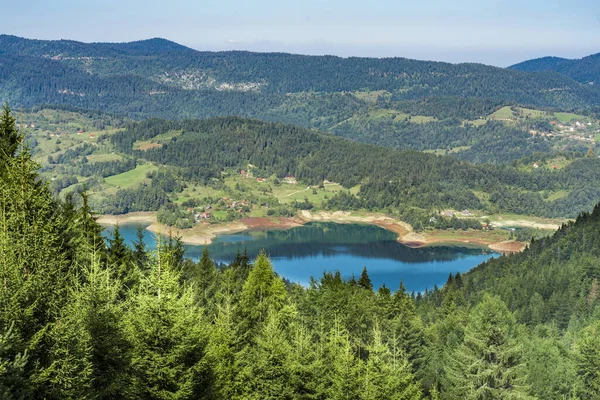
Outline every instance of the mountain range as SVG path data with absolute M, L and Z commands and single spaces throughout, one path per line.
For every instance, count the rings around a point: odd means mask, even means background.
M 331 56 L 308 56 L 277 53 L 253 53 L 240 51 L 220 52 L 200 52 L 160 38 L 128 43 L 84 43 L 66 40 L 54 41 L 32 40 L 4 35 L 0 38 L 0 96 L 27 106 L 42 103 L 61 103 L 121 112 L 134 116 L 160 115 L 166 117 L 201 117 L 213 115 L 244 113 L 248 116 L 260 116 L 262 110 L 276 108 L 284 102 L 281 96 L 300 93 L 339 93 L 385 90 L 395 100 L 412 100 L 430 97 L 451 96 L 483 99 L 494 98 L 509 102 L 543 107 L 578 108 L 600 104 L 600 91 L 554 71 L 534 73 L 475 64 L 455 64 L 394 58 L 343 58 Z M 256 97 L 261 97 L 260 106 L 242 111 L 249 102 L 256 102 Z
M 0 99 L 14 106 L 32 107 L 47 104 L 101 111 L 136 119 L 154 117 L 177 119 L 235 116 L 296 125 L 370 144 L 401 149 L 445 151 L 454 151 L 456 157 L 475 162 L 509 163 L 533 153 L 570 152 L 585 154 L 589 146 L 581 141 L 561 142 L 544 137 L 532 137 L 530 131 L 551 131 L 549 123 L 556 111 L 577 111 L 573 118 L 595 117 L 595 106 L 600 105 L 600 89 L 582 79 L 576 79 L 556 71 L 529 72 L 526 64 L 507 69 L 469 63 L 456 64 L 395 58 L 370 58 L 298 55 L 279 53 L 255 53 L 242 51 L 208 52 L 198 51 L 161 38 L 125 43 L 85 43 L 68 40 L 51 41 L 27 39 L 0 34 Z M 548 65 L 562 66 L 566 61 L 548 61 Z M 545 63 L 532 61 L 540 70 Z M 594 65 L 592 56 L 586 65 Z
M 530 72 L 548 72 L 550 71 L 557 72 L 572 79 L 584 84 L 597 84 L 600 80 L 600 52 L 580 59 L 568 59 L 557 57 L 544 57 L 526 61 L 513 65 L 508 69 Z

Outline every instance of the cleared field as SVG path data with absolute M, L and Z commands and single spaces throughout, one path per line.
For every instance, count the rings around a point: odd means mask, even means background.
M 506 106 L 501 108 L 488 116 L 489 119 L 504 120 L 516 121 L 517 120 L 526 118 L 533 119 L 550 119 L 554 117 L 554 114 L 546 111 L 517 107 Z
M 467 150 L 471 148 L 471 146 L 456 146 L 458 147 L 454 147 L 450 150 L 446 149 L 425 150 L 422 152 L 428 153 L 432 153 L 438 155 L 443 155 L 453 153 L 458 153 L 458 152 Z
M 411 123 L 422 124 L 435 121 L 437 120 L 436 118 L 428 116 L 414 115 L 416 116 L 411 116 L 410 120 L 409 120 Z
M 550 118 L 552 117 L 552 113 L 544 111 L 519 107 L 517 109 L 522 117 L 527 117 L 535 119 L 536 118 Z
M 123 159 L 124 158 L 120 155 L 116 154 L 93 154 L 86 156 L 86 157 L 90 163 L 99 162 L 103 162 L 118 161 Z
M 366 101 L 373 103 L 376 103 L 379 96 L 381 96 L 387 99 L 391 97 L 391 93 L 385 90 L 380 90 L 378 91 L 358 91 L 353 93 L 355 97 L 356 97 L 361 100 Z
M 498 214 L 487 216 L 485 217 L 498 226 L 515 227 L 528 227 L 542 229 L 557 229 L 562 224 L 568 221 L 567 219 L 556 219 L 536 217 L 505 213 L 506 214 Z
M 328 198 L 330 198 L 340 191 L 345 190 L 340 184 L 328 184 L 322 189 L 315 187 L 308 187 L 300 185 L 281 185 L 283 186 L 273 188 L 273 195 L 282 203 L 291 203 L 294 201 L 303 201 L 306 199 L 314 204 L 318 205 Z M 351 192 L 356 193 L 358 192 L 358 187 L 351 189 Z
M 105 178 L 105 182 L 109 185 L 114 186 L 118 186 L 121 188 L 127 188 L 140 183 L 146 179 L 146 174 L 151 171 L 157 170 L 158 168 L 150 164 L 142 164 L 144 165 L 139 165 L 134 169 L 121 174 L 120 174 Z
M 465 125 L 469 124 L 476 127 L 484 125 L 489 120 L 481 118 L 480 119 L 472 120 L 466 120 L 462 122 L 462 123 L 463 128 Z
M 154 148 L 160 148 L 164 144 L 170 142 L 172 138 L 180 136 L 183 132 L 179 130 L 173 130 L 162 134 L 160 134 L 147 141 L 137 141 L 133 144 L 133 148 L 137 150 L 148 150 Z
M 225 196 L 225 192 L 222 190 L 217 190 L 210 187 L 204 186 L 194 185 L 190 185 L 184 189 L 182 193 L 180 193 L 175 201 L 176 203 L 180 204 L 187 200 L 194 199 L 201 199 L 205 197 L 213 197 L 220 198 Z
M 571 120 L 580 119 L 588 119 L 585 117 L 577 114 L 571 113 L 561 112 L 558 112 L 554 113 L 555 118 L 561 122 L 562 123 L 567 123 L 573 121 Z
M 563 157 L 558 157 L 553 159 L 549 160 L 541 166 L 544 168 L 549 169 L 561 169 L 566 167 L 571 164 L 574 160 L 569 160 Z
M 509 106 L 506 106 L 501 108 L 488 116 L 489 119 L 508 120 L 516 120 L 517 117 L 513 114 L 513 112 Z
M 569 193 L 568 191 L 564 190 L 560 191 L 557 191 L 550 194 L 546 200 L 547 201 L 553 201 L 566 197 Z

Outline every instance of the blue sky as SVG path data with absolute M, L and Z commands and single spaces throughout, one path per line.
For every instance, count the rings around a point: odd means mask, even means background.
M 200 50 L 221 50 L 244 49 L 256 51 L 281 51 L 308 54 L 333 54 L 344 56 L 404 57 L 455 62 L 481 62 L 503 67 L 525 59 L 553 55 L 574 58 L 600 52 L 600 1 L 596 0 L 374 0 L 258 0 L 161 0 L 29 0 L 25 2 L 3 0 L 2 11 L 4 17 L 0 32 L 38 39 L 71 39 L 83 41 L 128 41 L 154 37 L 163 37 Z

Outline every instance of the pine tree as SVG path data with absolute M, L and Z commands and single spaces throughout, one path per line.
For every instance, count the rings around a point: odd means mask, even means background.
M 84 269 L 83 283 L 75 282 L 75 287 L 68 303 L 50 332 L 49 337 L 52 343 L 49 355 L 50 365 L 41 372 L 37 378 L 45 388 L 45 393 L 56 398 L 74 398 L 87 396 L 102 399 L 121 398 L 125 396 L 128 380 L 129 354 L 129 346 L 126 340 L 122 324 L 123 310 L 119 298 L 120 288 L 118 282 L 114 280 L 109 271 L 100 267 L 98 255 L 91 254 L 90 266 Z
M 30 360 L 36 360 L 25 365 L 25 374 L 29 377 L 35 376 L 44 365 L 48 352 L 46 337 L 50 325 L 60 313 L 67 299 L 70 279 L 76 272 L 70 269 L 62 233 L 64 229 L 64 219 L 56 212 L 57 207 L 46 185 L 38 181 L 36 171 L 38 167 L 31 159 L 29 152 L 22 148 L 15 157 L 5 160 L 8 166 L 7 173 L 0 177 L 0 275 L 3 283 L 0 292 L 0 332 L 5 332 L 12 326 L 13 345 L 11 354 L 7 354 L 8 359 L 14 359 L 19 354 L 24 354 L 26 348 Z
M 525 384 L 527 380 L 521 346 L 516 339 L 516 325 L 514 317 L 500 298 L 486 294 L 481 302 L 470 313 L 463 343 L 454 351 L 446 368 L 448 383 L 448 393 L 451 398 L 463 398 L 476 400 L 499 399 L 525 399 L 529 398 Z
M 290 383 L 293 389 L 294 398 L 307 400 L 312 399 L 320 399 L 324 397 L 325 387 L 326 381 L 323 372 L 326 368 L 324 361 L 315 343 L 316 339 L 306 327 L 297 322 L 291 328 L 291 349 L 289 357 L 289 368 L 291 376 Z
M 29 383 L 25 374 L 24 368 L 28 361 L 27 352 L 21 353 L 15 353 L 12 348 L 13 346 L 13 336 L 12 329 L 14 325 L 12 323 L 6 332 L 0 335 L 0 398 L 5 399 L 25 399 L 30 397 L 29 387 Z
M 293 399 L 293 389 L 291 372 L 288 361 L 291 351 L 291 347 L 286 332 L 286 316 L 275 311 L 271 311 L 267 316 L 261 329 L 255 339 L 253 344 L 244 348 L 238 356 L 241 373 L 238 384 L 241 389 L 239 399 L 272 399 Z
M 81 191 L 80 195 L 82 199 L 82 206 L 79 211 L 80 217 L 78 221 L 77 221 L 84 238 L 84 245 L 82 249 L 85 253 L 84 258 L 91 252 L 97 254 L 104 254 L 105 246 L 105 242 L 102 233 L 102 229 L 96 221 L 96 218 L 89 205 L 89 195 L 87 191 Z
M 366 266 L 365 268 L 364 266 L 360 277 L 358 281 L 358 286 L 364 289 L 371 291 L 373 290 L 373 286 L 368 274 Z
M 244 284 L 238 309 L 238 314 L 241 319 L 241 324 L 239 328 L 240 335 L 244 336 L 251 337 L 264 321 L 271 312 L 276 312 L 282 309 L 287 300 L 287 295 L 283 281 L 276 275 L 270 261 L 263 251 L 257 257 L 245 283 Z
M 595 324 L 584 329 L 576 344 L 575 359 L 578 381 L 577 390 L 578 394 L 582 400 L 600 399 L 600 322 L 596 322 Z
M 185 251 L 183 243 L 181 237 L 175 236 L 170 234 L 168 240 L 164 246 L 164 256 L 169 258 L 169 262 L 176 271 L 182 271 L 183 264 Z
M 118 224 L 116 224 L 108 241 L 109 244 L 108 249 L 108 264 L 114 266 L 119 266 L 129 261 L 129 250 L 126 245 L 123 237 L 120 232 L 120 228 Z
M 394 354 L 402 352 L 407 356 L 410 363 L 416 370 L 420 369 L 423 362 L 425 342 L 423 328 L 421 319 L 417 315 L 414 300 L 407 294 L 403 283 L 401 281 L 399 287 L 392 297 L 391 312 L 390 320 L 386 322 L 387 339 Z
M 360 361 L 356 356 L 356 352 L 352 345 L 347 331 L 341 328 L 340 324 L 336 321 L 334 321 L 325 350 L 324 359 L 324 363 L 328 366 L 326 369 L 326 386 L 325 398 L 335 400 L 352 400 L 359 399 L 361 391 L 360 378 Z
M 17 128 L 15 118 L 12 116 L 10 107 L 5 103 L 2 110 L 2 114 L 0 117 L 0 171 L 7 168 L 7 160 L 15 157 L 20 143 L 22 142 L 22 135 Z
M 203 250 L 203 254 L 199 262 L 197 263 L 196 268 L 197 273 L 192 278 L 196 285 L 196 289 L 198 293 L 201 306 L 205 308 L 214 303 L 214 299 L 217 288 L 218 272 L 215 264 L 211 258 L 206 247 Z
M 181 288 L 179 272 L 173 262 L 178 258 L 165 252 L 165 246 L 159 242 L 156 254 L 150 261 L 151 265 L 149 277 L 143 281 L 135 292 L 130 294 L 128 309 L 124 319 L 128 341 L 132 344 L 132 377 L 130 385 L 131 395 L 137 398 L 157 399 L 174 398 L 200 398 L 210 392 L 211 383 L 205 353 L 208 336 L 208 329 L 200 310 L 197 306 L 191 288 Z
M 421 391 L 411 371 L 411 367 L 406 357 L 393 357 L 389 350 L 382 340 L 381 331 L 376 323 L 373 332 L 373 340 L 368 349 L 369 355 L 362 372 L 363 387 L 361 399 L 368 400 L 388 399 L 407 400 L 417 400 L 421 398 Z
M 133 245 L 132 259 L 135 264 L 140 270 L 147 265 L 148 257 L 144 237 L 144 229 L 142 226 L 138 225 L 136 229 L 136 239 Z
M 132 253 L 125 243 L 125 240 L 121 234 L 119 225 L 116 224 L 108 240 L 107 257 L 107 266 L 112 272 L 114 277 L 122 283 L 123 289 L 125 291 L 132 288 L 138 283 L 140 274 L 137 266 L 132 260 Z
M 214 376 L 214 383 L 211 392 L 214 398 L 231 399 L 236 395 L 236 384 L 239 371 L 238 365 L 236 362 L 236 356 L 238 349 L 238 344 L 233 317 L 233 311 L 231 301 L 225 300 L 218 306 L 217 315 L 214 325 L 210 335 L 207 347 L 207 356 L 210 362 Z

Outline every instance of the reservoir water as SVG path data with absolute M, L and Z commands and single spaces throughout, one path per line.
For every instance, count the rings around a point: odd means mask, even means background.
M 409 291 L 421 292 L 436 285 L 440 286 L 445 283 L 450 273 L 465 272 L 498 254 L 486 249 L 449 246 L 440 246 L 420 248 L 410 248 L 396 242 L 396 234 L 379 227 L 370 225 L 325 223 L 310 223 L 303 226 L 287 230 L 253 231 L 236 234 L 218 236 L 208 247 L 211 257 L 218 263 L 230 263 L 238 251 L 243 252 L 245 248 L 252 260 L 263 248 L 269 256 L 277 273 L 289 280 L 307 286 L 311 276 L 318 278 L 326 271 L 340 271 L 344 278 L 359 277 L 365 265 L 376 289 L 383 284 L 393 290 L 397 288 L 401 279 Z M 127 242 L 131 244 L 135 240 L 137 225 L 121 225 L 120 229 Z M 204 246 L 185 245 L 186 257 L 197 260 L 201 256 Z M 144 230 L 146 246 L 151 249 L 155 248 L 157 238 L 154 233 Z M 107 226 L 104 233 L 109 234 L 112 228 Z

